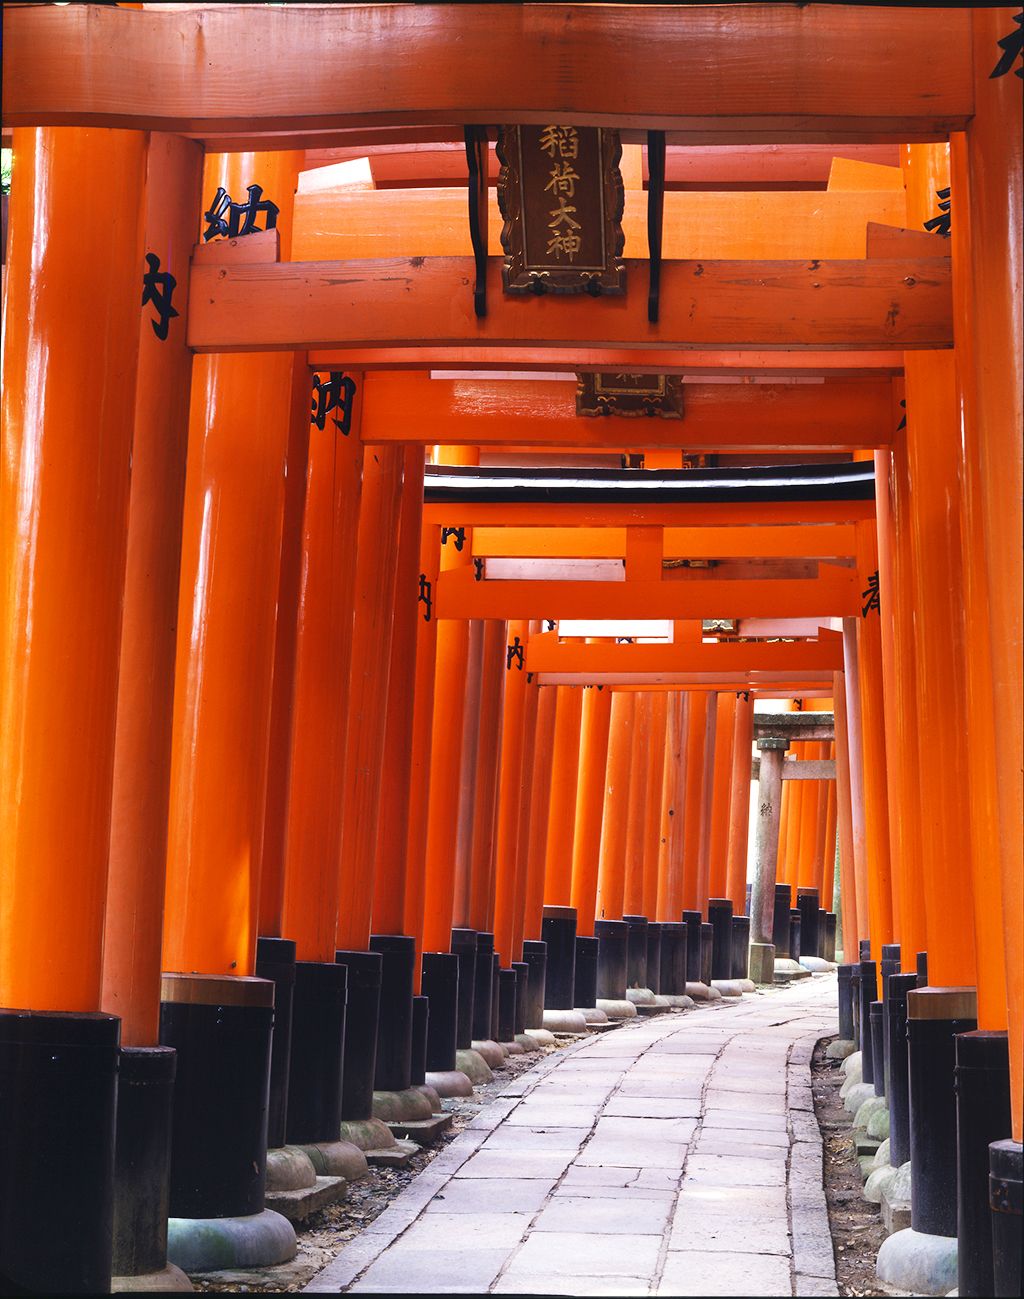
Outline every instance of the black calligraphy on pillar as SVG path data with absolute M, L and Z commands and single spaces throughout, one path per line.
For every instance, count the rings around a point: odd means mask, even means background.
M 176 287 L 176 278 L 169 273 L 160 271 L 160 258 L 154 254 L 146 253 L 145 258 L 148 267 L 143 277 L 143 292 L 141 306 L 152 304 L 159 318 L 149 321 L 158 340 L 164 341 L 168 338 L 169 323 L 172 318 L 180 316 L 172 304 L 173 293 Z
M 456 552 L 461 552 L 465 544 L 465 527 L 461 526 L 457 527 L 442 527 L 441 534 L 441 544 L 446 545 L 450 537 L 453 541 Z
M 484 581 L 484 562 L 482 558 L 473 558 L 474 570 L 474 580 L 479 581 Z
M 522 671 L 524 667 L 524 649 L 519 636 L 515 636 L 512 644 L 507 646 L 507 651 L 506 666 L 507 670 L 511 670 L 514 661 L 517 663 L 518 670 Z
M 1003 53 L 990 75 L 990 80 L 1006 75 L 1011 69 L 1018 58 L 1022 59 L 1022 67 L 1015 69 L 1016 77 L 1024 79 L 1024 11 L 1013 18 L 1018 27 L 1018 31 L 1013 31 L 997 42 Z
M 276 228 L 279 206 L 262 197 L 263 191 L 260 185 L 252 184 L 247 187 L 248 199 L 245 203 L 236 203 L 222 186 L 218 188 L 209 209 L 202 215 L 208 226 L 203 233 L 204 243 L 218 236 L 234 238 Z M 266 218 L 265 227 L 257 227 L 256 220 L 262 213 Z
M 862 617 L 866 618 L 869 612 L 874 611 L 880 613 L 880 599 L 879 570 L 876 569 L 868 578 L 868 586 L 860 593 L 865 602 L 862 608 Z
M 336 410 L 340 416 L 333 416 L 333 424 L 345 437 L 350 434 L 356 385 L 354 380 L 340 371 L 332 371 L 325 382 L 318 373 L 313 375 L 312 386 L 311 419 L 319 430 L 324 431 L 327 416 Z
M 897 431 L 900 431 L 906 428 L 907 423 L 906 408 L 906 400 L 901 398 L 899 405 L 904 412 L 900 421 L 897 427 Z
M 939 215 L 925 222 L 924 229 L 937 234 L 944 238 L 949 238 L 951 231 L 951 189 L 947 187 L 936 192 L 936 197 L 940 200 L 938 204 Z
M 432 615 L 432 585 L 424 573 L 419 573 L 419 587 L 417 599 L 417 604 L 424 604 L 423 621 L 430 622 Z

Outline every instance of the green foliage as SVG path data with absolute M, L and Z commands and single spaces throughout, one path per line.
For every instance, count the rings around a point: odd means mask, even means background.
M 12 155 L 12 149 L 5 149 L 0 150 L 0 191 L 5 194 L 10 193 L 11 183 Z

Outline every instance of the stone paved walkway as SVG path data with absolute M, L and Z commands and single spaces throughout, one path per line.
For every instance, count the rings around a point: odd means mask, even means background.
M 811 1096 L 809 1065 L 815 1041 L 836 1030 L 836 980 L 830 974 L 731 1003 L 638 1021 L 557 1053 L 509 1086 L 376 1220 L 306 1287 L 307 1292 L 432 1292 L 494 1294 L 734 1296 L 837 1295 L 829 1224 L 822 1186 L 822 1148 Z

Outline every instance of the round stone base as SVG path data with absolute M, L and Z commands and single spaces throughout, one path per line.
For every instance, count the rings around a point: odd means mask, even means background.
M 873 1117 L 877 1112 L 886 1108 L 885 1098 L 875 1095 L 872 1087 L 872 1094 L 865 1098 L 855 1112 L 853 1128 L 866 1130 Z M 872 1086 L 869 1084 L 861 1084 L 861 1086 Z
M 420 1084 L 414 1085 L 411 1090 L 415 1091 L 424 1096 L 427 1100 L 431 1108 L 431 1114 L 438 1114 L 441 1110 L 441 1099 L 435 1089 L 425 1084 Z
M 549 1029 L 542 1027 L 536 1027 L 534 1028 L 527 1028 L 526 1034 L 535 1040 L 541 1047 L 548 1046 L 553 1046 L 557 1043 L 554 1035 Z
M 545 1009 L 543 1017 L 543 1027 L 553 1033 L 570 1034 L 583 1034 L 587 1032 L 586 1020 L 582 1014 L 574 1010 L 562 1009 Z
M 588 1024 L 597 1023 L 605 1023 L 609 1022 L 609 1017 L 603 1009 L 596 1007 L 576 1007 L 577 1012 L 583 1015 L 584 1019 Z
M 300 1146 L 287 1146 L 267 1150 L 266 1190 L 271 1192 L 296 1190 L 308 1188 L 316 1185 L 316 1171 L 307 1153 Z
M 111 1293 L 193 1292 L 193 1287 L 187 1276 L 179 1267 L 169 1264 L 165 1268 L 158 1272 L 129 1276 L 115 1276 L 111 1278 Z
M 711 1001 L 721 999 L 721 993 L 715 988 L 701 982 L 687 982 L 686 987 L 686 995 L 690 996 L 694 1001 Z
M 694 999 L 687 995 L 666 994 L 665 998 L 672 1009 L 681 1010 L 692 1009 L 695 1005 Z
M 388 1148 L 396 1144 L 394 1136 L 382 1120 L 372 1117 L 364 1119 L 342 1121 L 340 1127 L 340 1140 L 349 1142 L 362 1151 L 374 1151 Z
M 848 1055 L 841 1065 L 841 1069 L 845 1077 L 849 1079 L 852 1075 L 856 1074 L 856 1081 L 862 1081 L 862 1051 L 856 1050 Z
M 294 1229 L 287 1219 L 274 1211 L 265 1209 L 260 1214 L 210 1219 L 169 1218 L 167 1239 L 168 1261 L 187 1273 L 206 1272 L 229 1269 L 272 1266 L 286 1262 L 295 1256 L 297 1247 Z
M 473 1085 L 483 1085 L 493 1080 L 493 1075 L 490 1065 L 485 1059 L 482 1054 L 475 1049 L 463 1049 L 456 1052 L 456 1064 L 459 1071 L 467 1076 Z
M 473 1096 L 473 1085 L 466 1073 L 456 1070 L 445 1071 L 429 1072 L 426 1075 L 427 1084 L 442 1098 L 463 1097 Z
M 855 1117 L 866 1100 L 881 1099 L 875 1097 L 873 1083 L 856 1083 L 851 1086 L 843 1099 L 845 1109 Z
M 830 972 L 835 968 L 831 962 L 815 956 L 803 956 L 799 958 L 799 963 L 805 970 L 809 971 L 813 974 L 818 973 L 826 973 Z
M 540 1043 L 533 1034 L 525 1033 L 516 1034 L 515 1042 L 522 1048 L 525 1053 L 530 1054 L 539 1052 L 542 1048 Z
M 774 964 L 774 976 L 776 982 L 783 982 L 810 977 L 812 973 L 798 962 L 789 958 L 776 958 Z
M 867 1126 L 867 1136 L 884 1142 L 888 1138 L 890 1122 L 889 1110 L 886 1104 L 880 1109 L 876 1110 L 870 1117 Z
M 723 997 L 732 998 L 741 998 L 744 990 L 739 980 L 723 979 L 721 980 L 713 980 L 711 987 L 718 990 Z
M 875 1168 L 869 1175 L 864 1188 L 864 1198 L 871 1203 L 881 1204 L 883 1192 L 895 1182 L 898 1170 L 890 1164 L 886 1163 Z
M 653 1005 L 655 1002 L 655 995 L 650 989 L 644 988 L 635 988 L 631 987 L 626 990 L 626 997 L 634 1006 L 647 1005 Z
M 490 1069 L 501 1068 L 506 1057 L 499 1043 L 492 1040 L 473 1040 L 471 1050 L 479 1056 Z M 464 1052 L 457 1052 L 457 1058 Z M 486 1081 L 490 1081 L 489 1077 Z
M 349 1181 L 358 1180 L 368 1174 L 368 1164 L 363 1151 L 350 1142 L 340 1141 L 304 1144 L 299 1147 L 309 1158 L 318 1176 L 342 1177 Z
M 525 1048 L 517 1041 L 513 1041 L 499 1043 L 508 1055 L 521 1055 L 525 1053 Z
M 606 999 L 598 998 L 597 1005 L 610 1019 L 620 1019 L 635 1018 L 637 1014 L 636 1008 L 632 1002 L 628 1000 Z
M 876 1267 L 876 1275 L 880 1281 L 915 1295 L 928 1296 L 946 1295 L 958 1282 L 957 1259 L 958 1243 L 955 1237 L 934 1236 L 907 1228 L 893 1234 L 884 1241 L 879 1251 Z
M 373 1111 L 374 1117 L 383 1121 L 397 1123 L 430 1119 L 434 1111 L 430 1098 L 417 1089 L 409 1088 L 398 1091 L 375 1091 L 373 1095 Z
M 852 1040 L 844 1039 L 835 1039 L 826 1049 L 826 1058 L 834 1060 L 844 1060 L 854 1053 L 855 1049 L 855 1045 Z
M 757 985 L 751 978 L 741 978 L 736 981 L 744 992 L 749 993 L 755 993 L 757 990 Z

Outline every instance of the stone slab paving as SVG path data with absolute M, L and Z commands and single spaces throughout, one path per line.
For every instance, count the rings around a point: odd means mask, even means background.
M 836 1029 L 836 976 L 823 975 L 738 1001 L 724 999 L 693 1011 L 631 1021 L 611 1034 L 586 1038 L 543 1061 L 480 1114 L 378 1218 L 307 1285 L 306 1292 L 708 1296 L 838 1295 L 822 1176 L 822 1148 L 811 1096 L 810 1062 L 815 1042 Z

